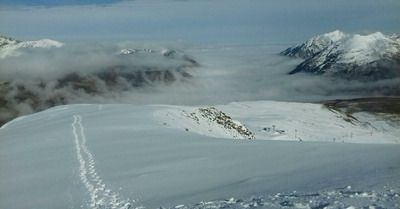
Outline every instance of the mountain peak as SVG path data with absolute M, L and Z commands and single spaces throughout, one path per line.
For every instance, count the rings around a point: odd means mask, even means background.
M 24 43 L 20 46 L 23 47 L 31 47 L 36 48 L 34 47 L 45 48 L 57 47 L 58 48 L 64 46 L 64 43 L 49 39 L 40 39 L 42 40 L 32 41 L 25 41 L 21 43 Z
M 47 48 L 57 47 L 57 48 L 61 47 L 65 45 L 64 43 L 49 39 L 44 39 L 33 41 L 22 41 L 18 40 L 8 37 L 0 35 L 0 59 L 2 59 L 8 56 L 17 56 L 21 54 L 21 52 L 17 51 L 21 48 L 44 48 L 49 49 Z
M 349 35 L 339 30 L 336 30 L 325 34 L 319 35 L 321 36 L 329 39 L 334 42 L 335 42 Z
M 10 45 L 17 44 L 17 43 L 21 42 L 21 41 L 8 37 L 1 35 L 0 36 L 0 49 L 8 45 Z
M 303 57 L 307 60 L 300 64 L 292 71 L 288 74 L 293 74 L 299 72 L 311 72 L 317 74 L 340 75 L 338 76 L 355 79 L 368 77 L 376 79 L 389 78 L 400 76 L 400 60 L 399 58 L 400 46 L 395 39 L 378 32 L 366 35 L 355 34 L 353 35 L 344 34 L 339 31 L 335 31 L 327 34 L 317 36 L 311 39 L 315 42 L 322 43 L 323 38 L 328 38 L 333 41 L 326 46 L 317 51 L 315 45 L 306 45 L 311 41 L 303 42 L 301 51 L 292 47 L 281 53 L 283 55 L 292 56 L 303 51 L 305 52 L 314 50 L 314 55 L 307 57 Z
M 335 42 L 348 36 L 347 34 L 339 30 L 336 30 L 331 32 L 323 34 L 316 36 L 301 44 L 296 45 L 292 47 L 290 47 L 284 51 L 280 53 L 281 55 L 299 58 L 306 59 L 310 58 L 323 49 Z

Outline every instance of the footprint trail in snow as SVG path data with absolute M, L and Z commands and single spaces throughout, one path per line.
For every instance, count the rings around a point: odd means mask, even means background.
M 84 128 L 82 124 L 82 117 L 79 115 L 73 115 L 72 131 L 74 136 L 74 141 L 76 149 L 76 153 L 79 164 L 79 174 L 81 181 L 84 185 L 90 195 L 90 202 L 89 207 L 93 209 L 107 208 L 116 209 L 129 209 L 131 206 L 131 200 L 122 200 L 117 193 L 113 192 L 109 189 L 107 189 L 105 184 L 96 171 L 93 156 L 86 146 L 86 139 L 85 132 Z

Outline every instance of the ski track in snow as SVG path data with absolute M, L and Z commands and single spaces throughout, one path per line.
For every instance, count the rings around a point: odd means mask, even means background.
M 71 124 L 74 137 L 74 141 L 76 148 L 77 159 L 78 159 L 80 165 L 79 168 L 79 175 L 82 182 L 90 195 L 90 202 L 89 207 L 95 209 L 105 208 L 118 209 L 130 209 L 132 201 L 128 199 L 126 200 L 122 200 L 117 193 L 113 192 L 109 189 L 107 189 L 105 184 L 96 171 L 93 156 L 86 146 L 86 139 L 85 132 L 84 128 L 82 124 L 82 117 L 79 115 L 74 115 L 73 117 L 74 119 L 72 124 Z

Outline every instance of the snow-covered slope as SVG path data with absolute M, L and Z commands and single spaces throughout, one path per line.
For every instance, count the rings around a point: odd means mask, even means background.
M 57 47 L 57 48 L 61 47 L 65 44 L 63 43 L 49 39 L 43 39 L 35 41 L 21 41 L 0 35 L 0 59 L 3 59 L 8 56 L 18 56 L 22 54 L 22 52 L 18 49 L 25 48 L 46 48 Z
M 189 117 L 198 108 L 157 105 L 76 105 L 60 106 L 35 114 L 18 118 L 0 128 L 0 208 L 159 208 L 246 208 L 250 207 L 277 208 L 399 208 L 399 180 L 400 154 L 398 145 L 388 144 L 336 143 L 232 139 L 230 132 L 223 132 L 219 123 L 207 122 L 207 117 L 199 118 L 199 127 L 190 122 L 195 117 L 184 119 L 175 113 L 185 110 Z M 264 102 L 237 103 L 215 107 L 237 124 L 241 123 L 254 132 L 256 138 L 265 133 L 264 138 L 275 139 L 281 129 L 299 128 L 299 135 L 309 131 L 328 138 L 342 135 L 334 130 L 343 125 L 343 132 L 348 126 L 360 143 L 365 137 L 362 125 L 357 129 L 341 119 L 335 118 L 335 113 L 317 106 L 308 104 L 296 104 L 298 110 L 294 118 L 288 118 L 293 108 L 289 103 Z M 202 134 L 197 133 L 208 128 L 219 133 L 219 139 L 206 131 Z M 290 133 L 284 133 L 279 139 L 291 139 Z M 333 118 L 318 119 L 318 115 L 324 117 L 329 114 Z M 268 131 L 263 129 L 269 125 L 277 125 Z M 321 121 L 326 124 L 309 124 L 310 120 L 316 123 Z M 382 134 L 374 138 L 380 143 Z
M 214 137 L 268 140 L 311 141 L 336 142 L 367 143 L 400 143 L 400 120 L 393 120 L 398 116 L 390 115 L 392 120 L 367 112 L 361 111 L 350 115 L 335 108 L 329 108 L 321 104 L 286 102 L 263 101 L 257 102 L 251 102 L 243 102 L 231 103 L 227 105 L 221 105 L 214 107 L 194 107 L 172 106 L 165 109 L 161 108 L 155 115 L 164 124 L 178 129 Z M 214 113 L 212 118 L 207 113 L 211 111 Z
M 285 55 L 299 57 L 306 59 L 293 70 L 289 74 L 301 72 L 308 72 L 316 74 L 323 74 L 348 78 L 365 78 L 380 79 L 391 78 L 400 76 L 400 43 L 396 36 L 387 36 L 379 32 L 374 33 L 367 35 L 346 35 L 338 31 L 318 36 L 303 44 L 288 49 L 280 54 Z
M 312 58 L 313 56 L 319 52 L 332 44 L 337 41 L 349 36 L 349 35 L 339 30 L 337 30 L 332 32 L 316 36 L 305 42 L 288 48 L 284 51 L 280 53 L 281 55 L 306 59 Z

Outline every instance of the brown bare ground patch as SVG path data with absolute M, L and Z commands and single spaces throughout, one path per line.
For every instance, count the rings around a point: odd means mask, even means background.
M 330 109 L 336 110 L 340 110 L 348 114 L 350 114 L 358 112 L 381 113 L 393 114 L 400 115 L 400 97 L 378 97 L 376 98 L 362 98 L 342 100 L 335 100 L 327 101 L 323 102 L 324 106 Z

